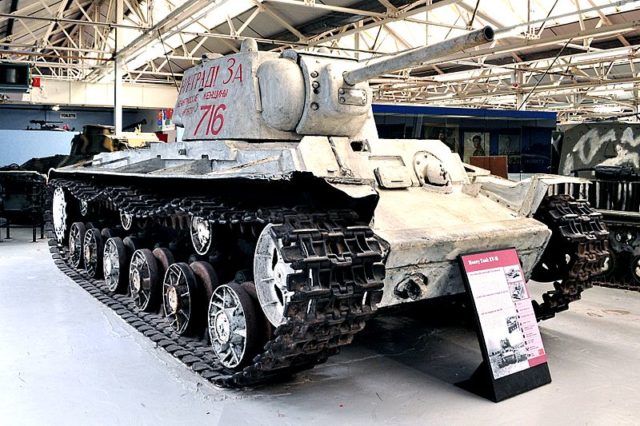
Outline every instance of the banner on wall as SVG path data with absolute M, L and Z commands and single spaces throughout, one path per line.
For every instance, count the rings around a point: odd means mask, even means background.
M 175 128 L 175 127 L 172 121 L 173 111 L 172 107 L 167 109 L 163 109 L 157 112 L 157 125 L 160 131 L 171 130 Z

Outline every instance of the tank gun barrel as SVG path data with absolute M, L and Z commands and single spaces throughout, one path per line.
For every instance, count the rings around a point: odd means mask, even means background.
M 363 82 L 380 75 L 405 69 L 436 58 L 442 57 L 489 42 L 493 40 L 494 32 L 492 27 L 487 26 L 482 29 L 470 32 L 464 35 L 443 41 L 442 42 L 408 51 L 377 62 L 372 63 L 350 71 L 344 74 L 343 78 L 347 84 L 352 85 Z

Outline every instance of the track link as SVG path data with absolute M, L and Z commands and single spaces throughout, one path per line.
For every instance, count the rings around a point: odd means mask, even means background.
M 233 371 L 220 365 L 211 347 L 202 339 L 184 337 L 176 334 L 163 317 L 140 311 L 128 296 L 109 294 L 102 281 L 88 278 L 85 273 L 71 268 L 67 263 L 67 250 L 51 238 L 50 243 L 56 264 L 63 272 L 130 324 L 203 377 L 219 386 L 255 386 L 312 367 L 338 352 L 339 348 L 351 342 L 355 334 L 362 330 L 381 299 L 384 275 L 382 260 L 382 250 L 371 229 L 365 226 L 356 226 L 357 215 L 350 211 L 334 211 L 318 213 L 301 213 L 294 210 L 276 209 L 247 210 L 206 197 L 166 198 L 148 191 L 142 191 L 129 187 L 101 188 L 89 183 L 57 178 L 49 183 L 53 187 L 63 187 L 79 200 L 104 202 L 113 209 L 132 214 L 139 218 L 155 218 L 169 223 L 177 216 L 193 215 L 203 217 L 216 224 L 238 224 L 254 231 L 268 223 L 275 224 L 272 231 L 284 244 L 284 258 L 299 272 L 288 277 L 287 287 L 295 293 L 285 309 L 286 323 L 276 328 L 261 352 L 241 371 Z
M 554 289 L 543 294 L 543 303 L 533 302 L 538 320 L 544 320 L 554 317 L 556 313 L 567 310 L 570 303 L 581 298 L 581 293 L 586 289 L 592 287 L 595 278 L 603 271 L 608 255 L 608 232 L 602 223 L 602 215 L 592 209 L 587 201 L 581 200 L 576 201 L 569 195 L 556 195 L 545 198 L 539 208 L 536 217 L 550 227 L 553 234 L 541 261 L 549 263 L 568 260 L 558 267 L 557 273 L 561 274 L 562 279 L 554 282 Z

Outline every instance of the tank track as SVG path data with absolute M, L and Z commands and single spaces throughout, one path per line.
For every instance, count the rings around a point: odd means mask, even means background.
M 594 285 L 602 287 L 618 289 L 629 291 L 640 292 L 640 284 L 638 283 L 632 278 L 628 276 L 619 277 L 618 275 L 613 277 L 601 277 L 594 281 Z
M 602 287 L 620 289 L 629 291 L 640 292 L 640 286 L 632 282 L 622 281 L 604 281 L 598 280 L 594 281 L 594 285 Z
M 637 249 L 640 247 L 640 223 L 638 207 L 640 203 L 640 181 L 629 176 L 608 175 L 600 178 L 596 170 L 596 177 L 588 187 L 587 195 L 593 207 L 603 214 L 603 221 L 610 232 L 609 249 L 616 261 L 611 264 L 611 269 L 594 281 L 594 285 L 631 291 L 640 292 L 640 279 L 631 272 L 632 263 L 639 260 Z M 632 237 L 626 241 L 615 241 L 615 234 Z M 577 185 L 573 189 L 574 194 L 579 193 L 580 189 Z
M 626 223 L 622 224 L 608 222 L 605 214 L 605 221 L 611 234 L 619 233 L 623 234 L 630 234 L 635 242 L 631 244 L 627 243 L 629 251 L 616 249 L 616 242 L 612 240 L 613 235 L 610 236 L 610 240 L 609 247 L 615 257 L 620 264 L 615 264 L 611 265 L 612 269 L 596 280 L 594 284 L 599 286 L 620 289 L 630 291 L 640 292 L 640 282 L 632 274 L 631 268 L 638 259 L 633 252 L 638 247 L 637 245 L 640 240 L 640 229 L 639 225 Z
M 602 215 L 592 209 L 586 200 L 575 200 L 569 195 L 554 195 L 544 199 L 536 214 L 536 218 L 542 221 L 550 227 L 553 233 L 547 249 L 543 255 L 543 260 L 564 258 L 569 254 L 570 260 L 563 269 L 563 279 L 554 282 L 554 289 L 543 294 L 543 303 L 534 302 L 534 308 L 539 321 L 554 317 L 556 313 L 567 310 L 570 303 L 581 298 L 581 293 L 586 289 L 592 287 L 595 277 L 602 272 L 608 256 L 608 232 L 603 225 Z
M 366 320 L 371 317 L 382 295 L 384 268 L 382 262 L 382 250 L 371 229 L 366 226 L 351 226 L 358 217 L 353 211 L 332 211 L 320 213 L 302 213 L 287 209 L 275 209 L 245 210 L 227 203 L 213 201 L 211 197 L 164 198 L 151 192 L 124 186 L 100 188 L 90 183 L 56 178 L 50 182 L 50 187 L 63 187 L 79 200 L 104 202 L 116 210 L 120 210 L 140 218 L 153 217 L 169 222 L 175 220 L 175 215 L 194 215 L 207 218 L 214 223 L 243 226 L 255 233 L 256 229 L 270 223 L 274 224 L 274 233 L 284 242 L 283 257 L 299 272 L 291 277 L 289 286 L 295 293 L 284 314 L 289 321 L 273 330 L 272 337 L 247 367 L 240 371 L 230 370 L 220 365 L 212 349 L 204 339 L 192 338 L 177 335 L 163 316 L 139 311 L 129 296 L 109 293 L 101 280 L 90 279 L 83 273 L 70 267 L 66 261 L 67 253 L 50 234 L 50 245 L 57 266 L 64 273 L 131 325 L 204 378 L 219 386 L 228 387 L 254 386 L 310 368 L 337 353 L 340 347 L 350 343 L 354 335 L 364 328 Z M 307 277 L 316 276 L 318 285 L 312 287 Z

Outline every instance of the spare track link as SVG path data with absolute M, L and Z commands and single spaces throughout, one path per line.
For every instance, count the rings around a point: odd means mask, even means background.
M 233 371 L 220 365 L 211 347 L 202 339 L 184 337 L 176 334 L 163 317 L 138 310 L 132 300 L 124 295 L 110 295 L 101 280 L 90 279 L 82 272 L 74 269 L 66 263 L 67 251 L 50 235 L 51 250 L 58 268 L 130 324 L 203 377 L 220 386 L 231 387 L 254 386 L 310 368 L 338 352 L 340 347 L 350 343 L 356 333 L 362 330 L 381 299 L 384 275 L 382 260 L 382 250 L 371 229 L 366 226 L 351 226 L 357 217 L 352 211 L 332 211 L 324 213 L 305 214 L 283 209 L 267 209 L 256 211 L 241 211 L 226 204 L 213 202 L 210 197 L 164 200 L 159 197 L 127 187 L 97 188 L 86 182 L 58 179 L 50 181 L 52 186 L 62 186 L 80 200 L 104 200 L 115 208 L 140 217 L 163 216 L 180 213 L 205 217 L 215 223 L 274 224 L 273 232 L 283 243 L 283 256 L 298 272 L 290 276 L 288 285 L 295 293 L 286 309 L 287 322 L 274 330 L 272 338 L 250 364 L 241 371 Z
M 554 317 L 556 313 L 567 310 L 570 303 L 581 298 L 581 293 L 586 289 L 592 287 L 594 277 L 602 272 L 608 255 L 608 232 L 603 225 L 602 215 L 594 211 L 585 200 L 575 200 L 567 195 L 554 195 L 544 199 L 536 216 L 550 227 L 553 233 L 549 246 L 550 252 L 542 256 L 564 257 L 568 254 L 570 258 L 566 268 L 564 277 L 560 280 L 554 282 L 554 289 L 543 294 L 543 303 L 534 302 L 534 307 L 539 321 Z

